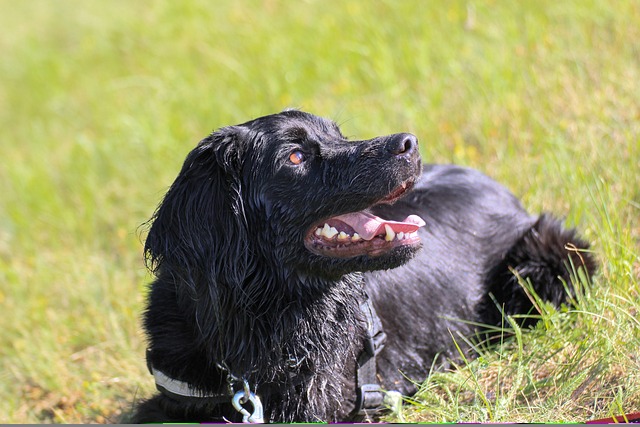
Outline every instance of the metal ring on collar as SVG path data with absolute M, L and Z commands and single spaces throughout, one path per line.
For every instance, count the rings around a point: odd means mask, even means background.
M 232 399 L 232 404 L 235 409 L 243 415 L 243 423 L 264 423 L 264 417 L 262 404 L 258 396 L 251 392 L 249 392 L 247 397 L 245 389 L 236 392 Z M 253 405 L 253 413 L 248 413 L 250 412 L 241 405 L 248 402 Z

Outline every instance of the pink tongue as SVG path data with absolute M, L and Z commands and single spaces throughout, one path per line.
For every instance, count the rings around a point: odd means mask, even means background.
M 365 240 L 371 240 L 374 236 L 385 233 L 385 225 L 389 225 L 396 234 L 400 232 L 407 233 L 414 232 L 426 224 L 418 215 L 410 215 L 401 222 L 393 221 L 388 221 L 367 212 L 356 212 L 335 217 L 335 219 L 342 221 L 351 227 Z

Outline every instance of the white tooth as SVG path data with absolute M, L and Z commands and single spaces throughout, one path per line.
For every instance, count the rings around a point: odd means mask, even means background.
M 351 236 L 351 240 L 355 242 L 356 241 L 362 240 L 361 239 L 361 238 L 358 233 L 354 233 L 352 237 Z
M 330 227 L 326 222 L 322 230 L 322 235 L 327 238 L 331 239 L 332 238 L 336 235 L 338 234 L 338 232 L 334 227 Z
M 389 225 L 385 224 L 385 229 L 386 233 L 385 240 L 389 242 L 393 240 L 394 240 L 396 234 L 395 233 L 391 227 Z
M 343 242 L 350 240 L 350 236 L 344 232 L 340 232 L 338 235 L 337 240 Z
M 400 233 L 397 233 L 397 239 L 399 240 L 403 240 L 405 236 L 406 235 L 402 232 L 398 232 Z
M 322 232 L 322 228 L 320 227 L 318 227 L 315 231 L 315 235 L 317 236 L 321 236 Z

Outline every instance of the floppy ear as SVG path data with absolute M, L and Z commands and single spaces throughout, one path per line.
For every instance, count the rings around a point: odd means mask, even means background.
M 243 190 L 240 178 L 243 155 L 248 129 L 232 126 L 220 130 L 201 141 L 195 149 L 189 153 L 179 174 L 150 220 L 151 224 L 145 244 L 145 258 L 149 269 L 160 277 L 171 276 L 172 280 L 188 285 L 196 299 L 204 292 L 212 292 L 209 286 L 196 287 L 197 283 L 217 284 L 221 278 L 229 284 L 241 283 L 246 273 L 247 255 L 246 223 L 241 195 Z

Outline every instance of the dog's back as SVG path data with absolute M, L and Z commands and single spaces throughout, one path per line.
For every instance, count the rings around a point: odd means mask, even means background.
M 414 259 L 395 269 L 366 273 L 367 289 L 388 336 L 387 343 L 377 363 L 386 387 L 408 393 L 416 391 L 413 381 L 422 381 L 435 358 L 442 365 L 447 365 L 447 359 L 459 359 L 459 348 L 468 349 L 467 340 L 475 340 L 484 329 L 479 325 L 500 326 L 503 315 L 526 314 L 533 310 L 531 298 L 521 285 L 521 280 L 528 280 L 539 297 L 558 306 L 567 300 L 566 288 L 572 289 L 572 269 L 584 268 L 589 272 L 595 271 L 595 264 L 590 254 L 585 252 L 589 245 L 577 236 L 574 230 L 564 230 L 559 220 L 547 214 L 537 217 L 529 215 L 518 200 L 503 186 L 478 171 L 451 165 L 425 165 L 423 174 L 413 192 L 393 205 L 380 205 L 374 210 L 377 215 L 397 219 L 410 212 L 421 216 L 427 224 L 419 231 L 423 246 Z M 531 318 L 522 324 L 534 323 Z

